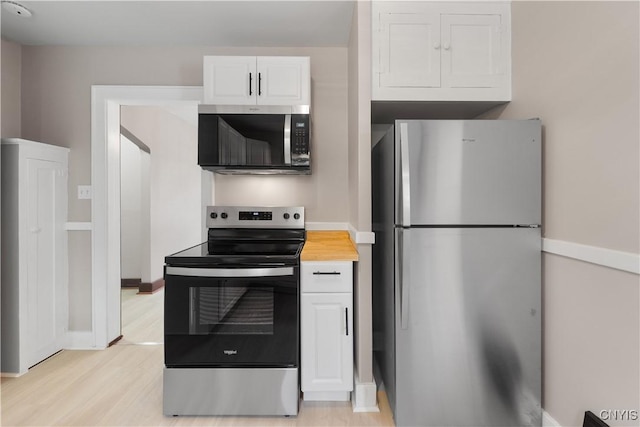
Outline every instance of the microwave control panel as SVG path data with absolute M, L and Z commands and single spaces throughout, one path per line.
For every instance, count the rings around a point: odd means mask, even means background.
M 291 161 L 293 166 L 305 166 L 309 165 L 310 151 L 310 134 L 309 115 L 294 115 L 291 116 Z

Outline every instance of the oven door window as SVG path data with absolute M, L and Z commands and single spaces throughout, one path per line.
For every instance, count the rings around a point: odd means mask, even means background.
M 297 266 L 282 268 L 288 273 L 260 276 L 265 269 L 238 270 L 253 275 L 249 277 L 208 277 L 200 274 L 208 274 L 214 270 L 185 268 L 181 269 L 183 274 L 169 274 L 169 266 L 165 275 L 165 363 L 168 367 L 227 366 L 296 366 L 298 358 L 298 333 L 299 301 L 298 282 L 299 272 Z
M 189 287 L 190 310 L 189 335 L 273 335 L 275 307 L 274 287 L 270 286 L 258 287 L 240 281 L 221 280 L 216 287 Z

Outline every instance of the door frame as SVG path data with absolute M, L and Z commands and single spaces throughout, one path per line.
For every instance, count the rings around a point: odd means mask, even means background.
M 91 202 L 92 241 L 91 246 L 92 256 L 92 304 L 92 342 L 88 347 L 107 348 L 110 342 L 120 336 L 121 327 L 120 306 L 120 141 L 120 107 L 124 105 L 129 106 L 164 106 L 189 105 L 202 102 L 204 89 L 200 86 L 114 86 L 92 85 L 91 90 L 91 182 L 93 196 Z

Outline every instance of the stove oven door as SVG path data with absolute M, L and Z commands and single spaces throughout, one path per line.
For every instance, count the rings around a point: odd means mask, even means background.
M 165 309 L 164 324 L 165 346 L 165 366 L 170 367 L 290 367 L 298 365 L 298 290 L 299 272 L 297 266 L 248 268 L 200 268 L 167 266 L 165 270 Z

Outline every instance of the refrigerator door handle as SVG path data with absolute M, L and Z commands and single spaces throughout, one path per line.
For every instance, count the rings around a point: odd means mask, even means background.
M 410 233 L 402 229 L 398 229 L 396 242 L 397 246 L 396 251 L 397 257 L 396 261 L 397 271 L 397 280 L 399 284 L 398 290 L 399 288 L 400 299 L 399 297 L 400 304 L 399 308 L 401 329 L 405 330 L 408 329 L 409 303 L 409 284 L 410 268 L 408 260 L 405 258 L 408 256 L 410 248 Z
M 401 191 L 401 203 L 402 207 L 401 220 L 401 225 L 406 227 L 411 225 L 410 198 L 410 176 L 409 153 L 408 124 L 406 123 L 400 123 L 400 157 Z

